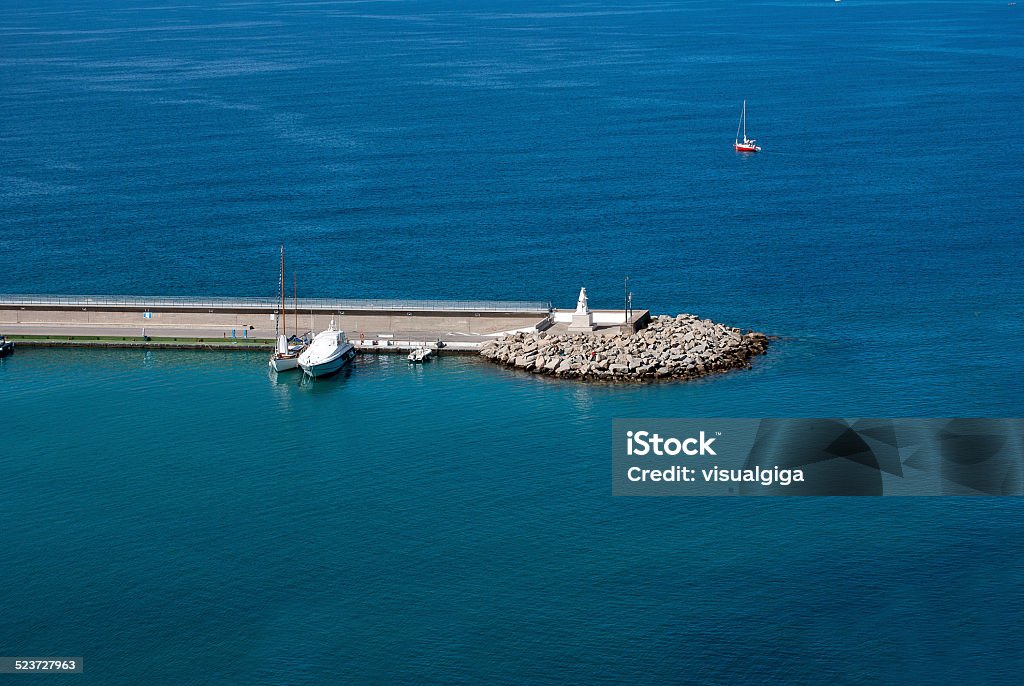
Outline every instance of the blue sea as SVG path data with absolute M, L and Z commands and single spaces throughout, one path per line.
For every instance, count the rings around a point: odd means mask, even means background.
M 0 363 L 0 655 L 83 655 L 85 684 L 562 683 L 599 684 L 1017 684 L 1024 669 L 1024 508 L 1017 499 L 632 499 L 611 497 L 611 420 L 616 417 L 1023 416 L 1023 166 L 1015 144 L 1024 104 L 1024 8 L 1002 2 L 882 1 L 303 1 L 7 0 L 0 5 L 0 293 L 270 296 L 277 291 L 277 247 L 283 241 L 302 296 L 544 299 L 569 308 L 584 285 L 596 307 L 618 307 L 629 275 L 636 306 L 660 313 L 688 312 L 781 337 L 751 369 L 693 382 L 624 387 L 557 383 L 455 356 L 415 369 L 398 357 L 361 356 L 350 372 L 311 384 L 268 374 L 264 354 L 26 349 Z M 743 99 L 760 155 L 731 150 Z

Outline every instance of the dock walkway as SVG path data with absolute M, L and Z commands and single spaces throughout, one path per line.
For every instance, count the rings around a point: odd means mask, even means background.
M 33 340 L 42 345 L 72 344 L 105 346 L 118 345 L 117 338 L 125 345 L 146 345 L 143 336 L 151 337 L 154 346 L 173 347 L 176 339 L 203 339 L 207 343 L 181 342 L 180 347 L 251 347 L 268 345 L 280 329 L 289 334 L 325 330 L 332 319 L 362 351 L 398 352 L 443 340 L 449 350 L 476 351 L 483 341 L 517 330 L 534 330 L 548 326 L 553 310 L 550 303 L 541 301 L 412 300 L 300 299 L 295 303 L 287 301 L 282 315 L 280 301 L 272 298 L 218 298 L 39 295 L 0 295 L 0 331 L 30 344 Z

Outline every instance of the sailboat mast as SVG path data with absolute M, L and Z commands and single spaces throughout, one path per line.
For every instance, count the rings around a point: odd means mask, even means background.
M 743 124 L 745 113 L 745 100 L 744 102 L 743 108 L 741 111 L 741 119 L 738 125 L 736 135 L 736 140 L 738 143 L 741 128 Z
M 278 318 L 277 327 L 280 332 L 280 321 L 283 316 L 284 318 L 285 308 L 285 285 L 284 281 L 285 275 L 284 247 L 282 242 L 280 249 L 280 278 L 281 304 L 280 313 Z M 286 325 L 285 327 L 285 334 L 286 332 Z
M 297 308 L 297 276 L 293 270 L 293 331 L 293 335 L 297 335 L 297 317 L 298 313 Z
M 746 125 L 746 116 L 745 112 L 746 108 L 746 102 L 745 99 L 743 102 L 742 115 L 743 139 L 745 143 L 747 139 L 745 123 Z

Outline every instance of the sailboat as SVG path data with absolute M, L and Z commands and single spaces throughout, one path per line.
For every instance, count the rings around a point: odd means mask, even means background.
M 271 357 L 268 364 L 275 372 L 280 372 L 299 368 L 299 355 L 306 347 L 305 342 L 300 339 L 290 340 L 287 335 L 287 320 L 285 308 L 285 284 L 284 246 L 281 245 L 281 268 L 280 278 L 281 294 L 281 309 L 276 319 L 278 335 L 277 334 L 275 351 Z
M 737 131 L 736 138 L 734 144 L 734 150 L 741 152 L 761 152 L 761 147 L 756 145 L 755 139 L 748 139 L 746 133 L 746 102 L 744 99 L 742 109 L 740 122 Z M 740 133 L 742 129 L 742 142 L 740 139 Z

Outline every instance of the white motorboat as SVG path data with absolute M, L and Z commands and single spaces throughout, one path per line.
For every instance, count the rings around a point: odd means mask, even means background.
M 407 358 L 410 363 L 422 363 L 428 361 L 433 351 L 428 347 L 420 347 L 410 352 Z
M 344 332 L 336 329 L 334 320 L 332 320 L 329 328 L 315 335 L 311 343 L 298 357 L 298 364 L 304 373 L 312 377 L 324 376 L 338 371 L 357 354 L 354 345 L 349 342 Z
M 276 349 L 269 361 L 269 365 L 275 372 L 279 372 L 297 369 L 299 365 L 299 357 L 302 351 L 307 347 L 305 341 L 296 338 L 296 342 L 290 342 L 283 334 L 278 336 Z

